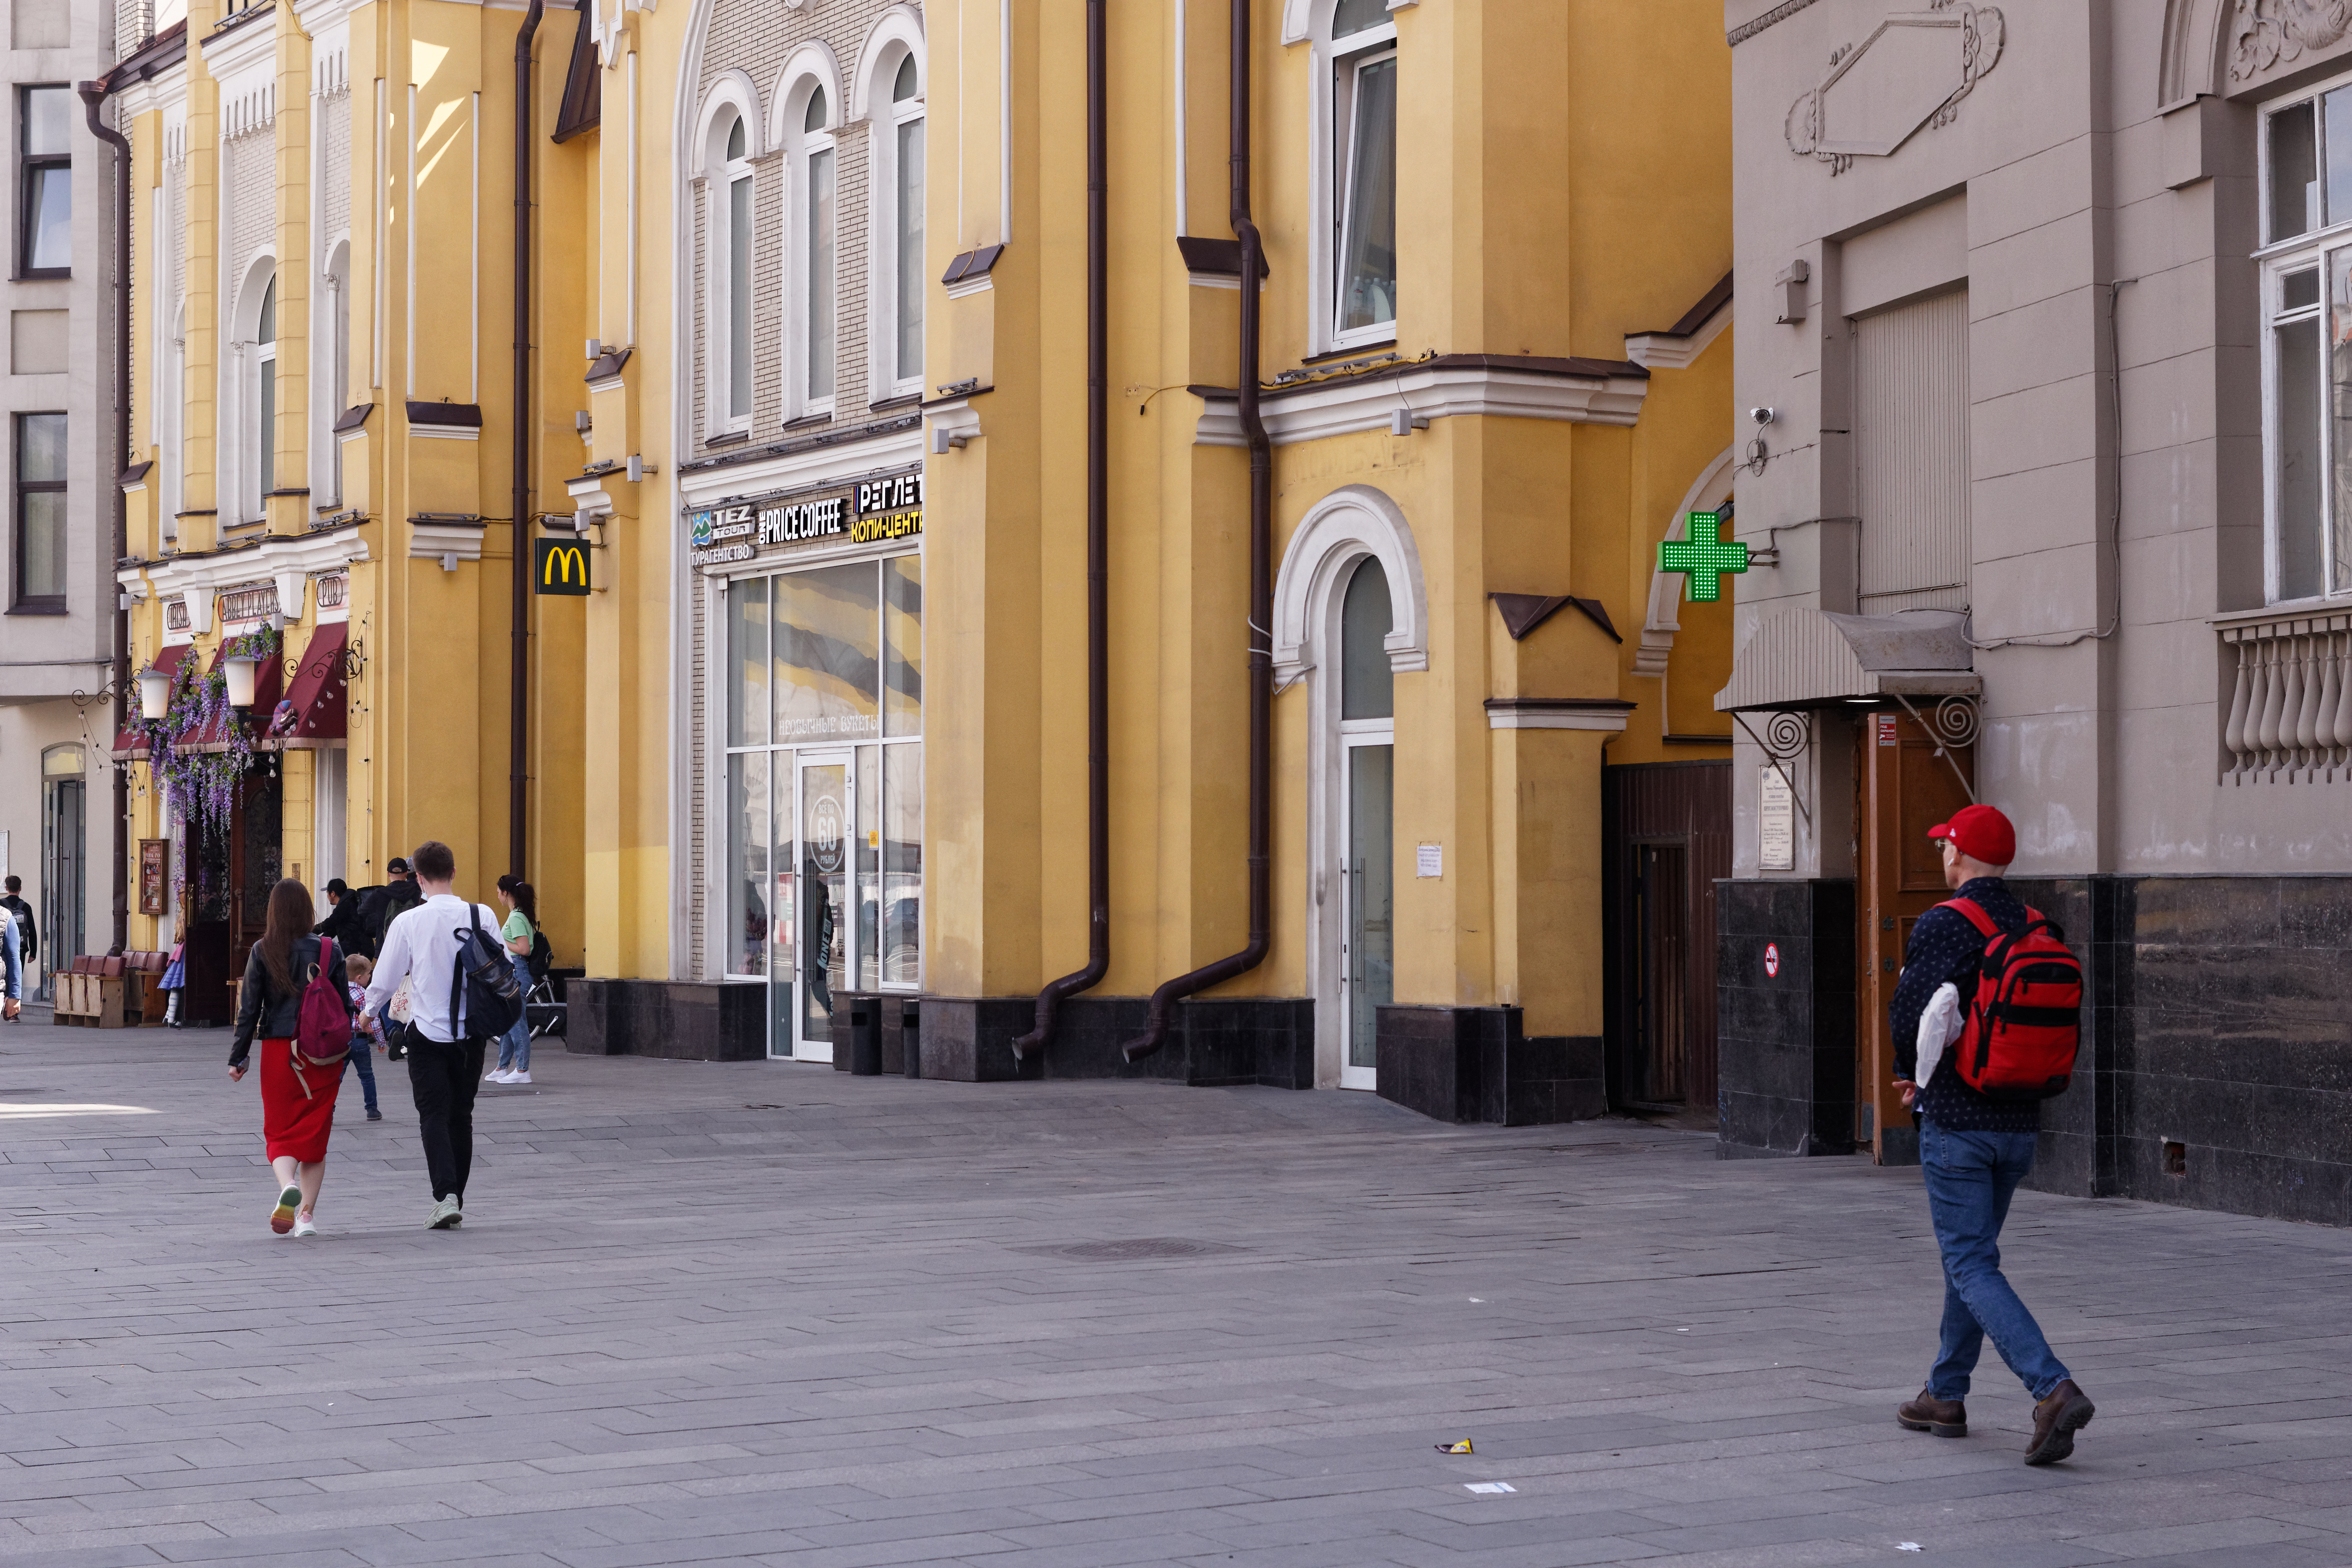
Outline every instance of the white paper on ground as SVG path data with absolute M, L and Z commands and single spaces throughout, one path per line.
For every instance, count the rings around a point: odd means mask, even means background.
M 1955 985 L 1948 982 L 1938 987 L 1921 1016 L 1916 1037 L 1917 1062 L 1913 1081 L 1923 1088 L 1928 1083 L 1945 1048 L 1961 1034 L 1962 1023 L 1958 995 Z
M 1515 1492 L 1516 1489 L 1508 1483 L 1496 1481 L 1482 1483 L 1465 1483 L 1466 1489 L 1477 1494 L 1506 1494 Z

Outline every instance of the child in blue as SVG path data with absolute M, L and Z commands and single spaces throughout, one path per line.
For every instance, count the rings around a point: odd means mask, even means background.
M 385 1048 L 381 1023 L 362 1015 L 353 1029 L 346 1066 L 355 1067 L 362 1080 L 367 1121 L 382 1121 L 372 1062 L 372 1051 Z M 354 1007 L 363 1007 L 366 985 L 373 973 L 372 961 L 362 955 L 352 954 L 345 958 L 347 990 L 352 995 Z

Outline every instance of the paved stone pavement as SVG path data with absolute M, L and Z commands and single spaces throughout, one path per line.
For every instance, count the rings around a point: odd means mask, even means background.
M 1964 1442 L 1901 1432 L 1890 1406 L 1919 1387 L 1937 1315 L 1937 1268 L 1915 1176 L 1852 1161 L 1717 1162 L 1705 1137 L 1622 1121 L 1513 1131 L 1440 1127 L 1366 1095 L 1102 1083 L 980 1086 L 865 1079 L 794 1066 L 541 1057 L 532 1089 L 487 1089 L 467 1226 L 434 1234 L 403 1069 L 386 1067 L 386 1121 L 361 1122 L 349 1080 L 315 1242 L 272 1237 L 254 1081 L 227 1082 L 223 1034 L 97 1033 L 19 1026 L 0 1037 L 0 1558 L 16 1563 L 466 1564 L 593 1568 L 675 1563 L 1426 1565 L 1966 1563 L 2038 1568 L 2118 1562 L 2309 1568 L 2352 1563 L 2352 1390 L 2347 1390 L 2347 1233 L 2148 1206 L 2020 1194 L 2007 1253 L 2023 1290 L 2101 1409 L 2070 1465 L 2023 1468 L 2026 1398 L 1990 1356 Z M 1091 1256 L 1074 1247 L 1181 1242 L 1178 1256 Z

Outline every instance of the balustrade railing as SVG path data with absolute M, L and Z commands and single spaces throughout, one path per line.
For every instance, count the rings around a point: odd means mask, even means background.
M 2335 782 L 2352 780 L 2352 609 L 2336 613 L 2290 615 L 2221 627 L 2221 636 L 2236 658 L 2234 684 L 2223 732 L 2222 780 L 2231 784 Z

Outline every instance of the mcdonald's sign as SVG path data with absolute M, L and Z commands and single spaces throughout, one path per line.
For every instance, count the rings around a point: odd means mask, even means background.
M 534 540 L 534 560 L 535 593 L 543 595 L 584 596 L 591 593 L 590 570 L 591 550 L 583 541 L 572 538 L 550 537 Z

